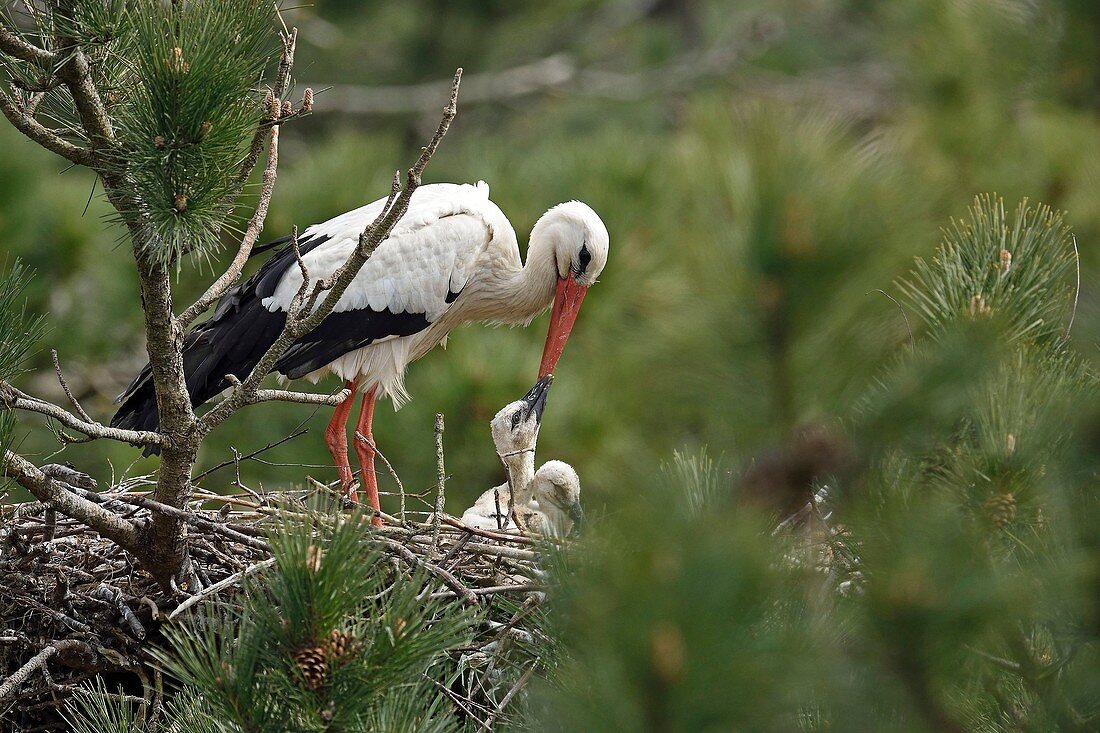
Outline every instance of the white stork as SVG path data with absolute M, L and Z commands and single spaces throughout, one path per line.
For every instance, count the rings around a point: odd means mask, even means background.
M 402 382 L 407 365 L 444 341 L 451 329 L 474 320 L 525 325 L 553 302 L 551 319 L 538 375 L 551 374 L 567 342 L 586 291 L 607 263 L 609 236 L 603 223 L 591 208 L 577 200 L 557 205 L 545 213 L 532 228 L 526 263 L 521 261 L 516 234 L 502 211 L 489 198 L 488 186 L 480 181 L 477 185 L 429 184 L 415 190 L 406 214 L 357 275 L 332 312 L 316 329 L 300 339 L 278 360 L 273 370 L 289 379 L 306 378 L 314 382 L 329 372 L 345 380 L 351 394 L 335 411 L 324 436 L 350 498 L 356 500 L 348 454 L 346 426 L 358 388 L 365 390 L 354 440 L 367 500 L 374 510 L 379 508 L 374 462 L 375 446 L 371 426 L 376 399 L 388 395 L 397 409 L 408 397 Z M 211 317 L 186 335 L 184 358 L 186 381 L 193 406 L 206 402 L 227 387 L 226 374 L 247 375 L 282 330 L 291 301 L 303 279 L 290 247 L 283 247 L 252 276 L 221 298 Z M 383 199 L 305 229 L 298 242 L 312 281 L 330 276 L 348 257 L 365 227 L 380 213 Z M 148 365 L 119 399 L 122 404 L 112 421 L 113 426 L 156 431 L 160 423 Z

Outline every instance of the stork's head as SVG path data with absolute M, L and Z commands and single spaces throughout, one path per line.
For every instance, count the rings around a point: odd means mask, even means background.
M 536 224 L 531 235 L 532 246 L 538 241 L 546 241 L 552 246 L 557 279 L 550 324 L 539 373 L 540 378 L 553 372 L 567 342 L 587 290 L 596 280 L 607 262 L 609 243 L 609 234 L 601 219 L 588 205 L 577 200 L 557 205 L 545 213 Z
M 536 443 L 542 415 L 553 379 L 552 374 L 540 378 L 524 397 L 507 405 L 498 412 L 491 422 L 491 431 L 497 451 L 504 458 L 524 452 L 534 450 Z
M 547 526 L 536 528 L 544 534 L 559 537 L 567 536 L 572 530 L 580 528 L 583 522 L 583 513 L 580 502 L 580 482 L 577 472 L 569 464 L 556 460 L 546 461 L 536 472 L 532 486 L 533 498 L 538 502 L 539 512 L 545 516 Z

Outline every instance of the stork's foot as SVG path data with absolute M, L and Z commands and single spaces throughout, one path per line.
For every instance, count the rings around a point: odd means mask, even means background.
M 378 513 L 380 512 L 379 495 L 374 463 L 376 448 L 372 432 L 373 415 L 378 386 L 374 385 L 364 392 L 359 418 L 354 433 L 353 443 L 361 468 L 361 484 L 364 491 L 366 503 L 376 512 L 371 521 L 374 526 L 382 527 L 382 520 Z

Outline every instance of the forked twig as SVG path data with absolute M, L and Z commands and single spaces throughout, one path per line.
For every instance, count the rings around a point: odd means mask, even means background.
M 59 361 L 58 353 L 56 349 L 51 349 L 51 353 L 56 375 L 60 385 L 79 416 L 88 423 L 93 423 L 95 422 L 86 412 L 70 389 L 64 377 Z

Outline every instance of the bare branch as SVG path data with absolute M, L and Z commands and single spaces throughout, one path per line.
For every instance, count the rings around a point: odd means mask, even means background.
M 283 45 L 283 49 L 273 89 L 274 96 L 281 99 L 289 89 L 291 71 L 293 67 L 296 44 L 298 33 L 297 27 L 291 27 L 289 34 L 280 34 Z
M 367 226 L 361 235 L 357 246 L 346 262 L 333 274 L 331 287 L 317 309 L 307 309 L 300 306 L 292 308 L 283 331 L 243 381 L 240 389 L 235 390 L 197 421 L 201 432 L 207 432 L 243 406 L 282 355 L 297 339 L 313 330 L 332 312 L 340 298 L 380 243 L 388 237 L 393 228 L 407 210 L 411 197 L 420 184 L 422 174 L 440 144 L 457 112 L 457 98 L 463 70 L 457 69 L 453 80 L 449 102 L 443 113 L 435 134 L 407 174 L 405 187 L 393 200 L 392 205 Z
M 80 418 L 89 423 L 94 423 L 94 421 L 86 412 L 70 389 L 65 379 L 59 362 L 59 358 L 56 349 L 52 349 L 51 354 L 57 378 L 60 385 L 76 411 Z
M 80 489 L 67 490 L 64 485 L 44 473 L 30 462 L 10 450 L 4 450 L 3 472 L 42 501 L 68 517 L 79 520 L 129 551 L 138 554 L 140 550 L 138 529 L 131 522 L 100 505 L 73 492 Z
M 330 406 L 334 407 L 339 405 L 349 397 L 352 392 L 345 388 L 334 394 L 330 395 L 271 389 L 256 390 L 249 399 L 249 404 L 274 401 L 290 402 L 294 403 Z
M 56 654 L 63 652 L 78 651 L 90 656 L 95 653 L 90 645 L 83 641 L 75 639 L 68 639 L 54 642 L 48 646 L 17 670 L 0 685 L 0 703 L 12 697 L 13 693 L 37 670 L 44 669 L 49 659 Z
M 210 520 L 187 510 L 173 507 L 145 496 L 122 493 L 106 495 L 94 494 L 78 488 L 74 488 L 75 498 L 107 504 L 114 502 L 120 502 L 147 509 L 155 515 L 159 514 L 194 526 L 206 532 L 212 532 L 254 549 L 270 552 L 270 546 L 263 540 L 246 534 L 224 524 Z M 102 508 L 96 505 L 97 510 Z M 256 532 L 262 536 L 262 532 Z
M 315 113 L 337 113 L 363 115 L 388 115 L 427 112 L 436 108 L 439 98 L 447 93 L 450 81 L 440 80 L 416 85 L 401 85 L 374 87 L 318 83 L 309 84 L 315 89 L 326 90 L 315 106 Z M 463 83 L 463 104 L 502 101 L 560 88 L 575 79 L 577 71 L 573 58 L 565 54 L 558 54 L 500 72 L 473 74 Z
M 226 578 L 206 588 L 185 600 L 169 613 L 166 620 L 171 621 L 184 611 L 202 601 L 239 582 L 245 577 L 253 573 L 270 567 L 275 564 L 277 558 L 271 558 L 249 566 L 243 570 L 233 574 Z
M 423 568 L 440 580 L 468 605 L 478 605 L 477 596 L 451 573 L 426 559 L 419 557 L 404 545 L 392 540 L 384 538 L 378 538 L 378 544 L 394 552 L 415 568 Z
M 276 82 L 268 94 L 267 107 L 267 114 L 257 127 L 247 155 L 241 165 L 236 181 L 236 193 L 231 197 L 232 201 L 240 194 L 257 164 L 262 148 L 266 130 L 277 124 L 280 119 L 280 99 L 288 89 L 296 44 L 297 28 L 293 28 L 288 35 L 282 35 L 283 47 Z
M 82 433 L 94 439 L 108 439 L 135 445 L 162 445 L 162 439 L 158 433 L 146 431 L 135 431 L 110 427 L 94 422 L 81 419 L 71 413 L 56 405 L 28 395 L 6 382 L 0 382 L 0 402 L 9 409 L 14 409 L 38 413 L 54 419 L 64 426 Z
M 491 727 L 509 703 L 515 696 L 527 683 L 533 674 L 535 670 L 536 665 L 530 665 L 503 698 L 493 711 L 486 722 Z
M 92 158 L 91 151 L 73 144 L 63 139 L 37 121 L 8 94 L 0 88 L 0 110 L 13 126 L 26 136 L 44 148 L 61 156 L 74 163 L 85 166 L 90 165 Z
M 344 388 L 334 394 L 330 395 L 273 389 L 259 389 L 253 390 L 244 396 L 245 404 L 254 404 L 263 402 L 278 401 L 306 404 L 337 406 L 345 401 L 351 394 L 351 390 Z M 244 388 L 241 382 L 235 375 L 229 374 L 225 378 L 236 390 Z
M 227 269 L 196 301 L 179 315 L 176 320 L 180 328 L 185 328 L 231 288 L 239 279 L 262 229 L 266 219 L 277 176 L 279 127 L 271 127 L 269 135 L 268 157 L 262 180 L 260 196 L 255 210 L 246 229 L 237 253 Z
M 439 544 L 441 520 L 445 505 L 445 488 L 446 474 L 444 464 L 444 446 L 443 442 L 444 426 L 444 416 L 442 412 L 436 413 L 434 427 L 436 454 L 436 461 L 437 477 L 435 511 L 432 518 L 432 551 L 429 556 L 433 556 Z
M 5 24 L 0 23 L 0 51 L 9 56 L 27 62 L 51 66 L 57 62 L 57 54 L 29 43 Z
M 463 91 L 464 104 L 499 103 L 534 95 L 560 93 L 577 96 L 626 101 L 684 91 L 692 84 L 721 76 L 742 65 L 746 59 L 742 44 L 718 44 L 714 48 L 687 54 L 664 66 L 637 72 L 621 72 L 581 67 L 572 55 L 560 53 L 502 71 L 470 75 Z M 398 115 L 430 111 L 449 83 L 440 80 L 420 84 L 371 87 L 313 82 L 310 87 L 329 91 L 317 106 L 315 112 L 360 115 Z

